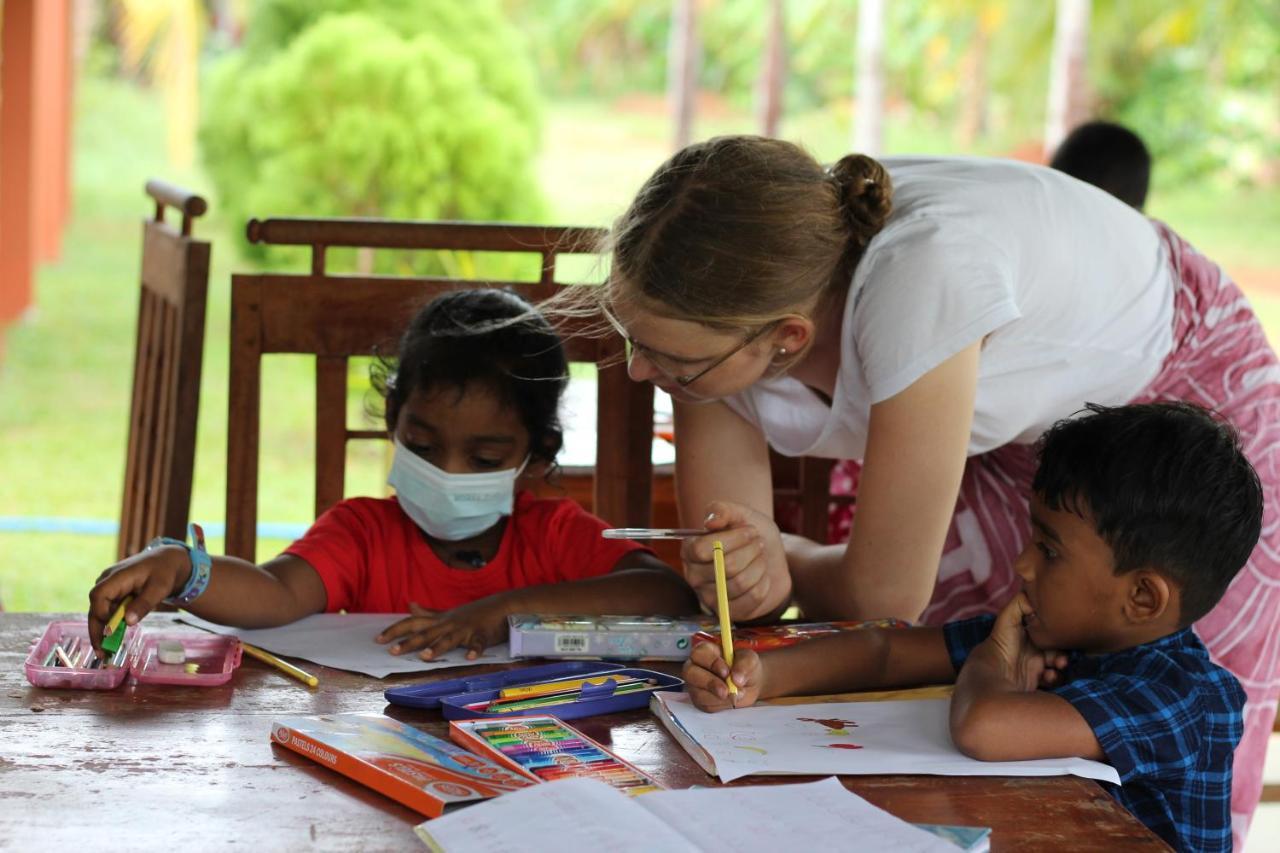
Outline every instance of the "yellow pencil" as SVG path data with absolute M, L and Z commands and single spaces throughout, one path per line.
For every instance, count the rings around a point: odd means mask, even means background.
M 727 665 L 732 668 L 734 657 L 734 653 L 728 602 L 727 585 L 722 541 L 716 540 L 713 544 L 713 553 L 715 581 L 720 624 L 722 649 Z M 731 675 L 727 680 L 728 689 L 731 694 L 736 696 L 738 692 Z
M 126 608 L 134 599 L 133 595 L 129 594 L 122 599 L 104 629 L 104 636 L 109 636 L 115 632 L 125 615 Z
M 318 687 L 319 681 L 317 677 L 293 665 L 270 653 L 241 641 L 241 646 L 244 652 L 257 659 L 272 666 L 312 687 Z

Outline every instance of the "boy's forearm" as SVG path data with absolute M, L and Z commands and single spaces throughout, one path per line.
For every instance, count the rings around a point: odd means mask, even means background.
M 292 590 L 275 575 L 258 566 L 238 558 L 226 556 L 213 556 L 209 585 L 202 594 L 184 609 L 201 618 L 224 625 L 246 628 L 271 627 L 286 624 L 313 612 L 301 607 Z M 189 575 L 180 571 L 179 587 L 173 591 L 174 596 L 181 591 Z M 183 554 L 182 559 L 189 565 L 188 558 Z
M 949 723 L 952 740 L 960 751 L 973 758 L 990 761 L 1027 760 L 1041 758 L 1076 757 L 1105 761 L 1105 756 L 1091 728 L 1080 713 L 1062 697 L 1047 691 L 1022 689 L 999 667 L 971 655 L 958 676 L 951 702 Z
M 764 673 L 762 698 L 798 695 L 821 695 L 854 691 L 912 687 L 954 681 L 954 674 L 941 628 L 921 627 L 897 629 L 861 629 L 821 638 L 760 654 Z

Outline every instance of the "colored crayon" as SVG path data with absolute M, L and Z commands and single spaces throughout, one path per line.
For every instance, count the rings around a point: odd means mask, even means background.
M 554 746 L 522 745 L 508 745 L 496 749 L 505 755 L 513 756 L 530 755 L 543 756 L 555 754 L 570 754 L 579 755 L 584 753 L 593 754 L 600 752 L 590 744 L 582 741 L 573 741 Z
M 535 771 L 544 767 L 600 768 L 615 765 L 616 761 L 603 757 L 593 760 L 584 761 L 562 754 L 558 754 L 544 758 L 539 758 L 533 761 L 521 762 L 522 766 L 527 770 Z M 564 758 L 572 758 L 572 761 L 565 761 Z
M 539 732 L 503 734 L 494 733 L 481 736 L 485 741 L 496 746 L 513 744 L 518 745 L 533 743 L 552 743 L 580 738 L 577 734 L 565 731 L 548 730 Z

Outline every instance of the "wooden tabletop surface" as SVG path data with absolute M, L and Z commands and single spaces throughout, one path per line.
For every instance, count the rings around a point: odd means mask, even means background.
M 276 716 L 351 712 L 384 713 L 446 738 L 447 724 L 438 713 L 388 706 L 381 693 L 389 686 L 460 675 L 465 669 L 432 676 L 399 676 L 383 680 L 307 665 L 322 681 L 313 691 L 246 656 L 229 685 L 212 688 L 125 686 L 112 691 L 48 690 L 30 686 L 22 669 L 30 644 L 57 615 L 2 613 L 0 623 L 0 850 L 163 850 L 423 850 L 410 828 L 422 820 L 415 812 L 269 741 L 270 722 Z M 888 776 L 848 776 L 841 779 L 848 788 L 907 821 L 992 827 L 992 851 L 1163 850 L 1167 847 L 1092 781 L 1069 776 L 1044 778 Z M 647 710 L 575 720 L 575 725 L 671 788 L 719 784 L 701 770 Z M 143 623 L 147 629 L 196 630 L 172 623 L 172 616 L 154 614 Z M 816 777 L 752 777 L 734 784 L 772 784 Z M 854 849 L 860 839 L 833 839 L 832 849 Z

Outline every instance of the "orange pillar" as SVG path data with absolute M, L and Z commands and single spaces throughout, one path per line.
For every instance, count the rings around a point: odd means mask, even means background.
M 35 0 L 4 0 L 0 42 L 0 326 L 12 322 L 30 305 L 35 252 L 33 205 L 33 144 Z
M 71 21 L 69 0 L 40 0 L 35 4 L 34 103 L 33 127 L 35 248 L 37 261 L 56 261 L 60 255 L 62 233 L 69 214 L 67 203 L 69 165 L 71 69 Z

